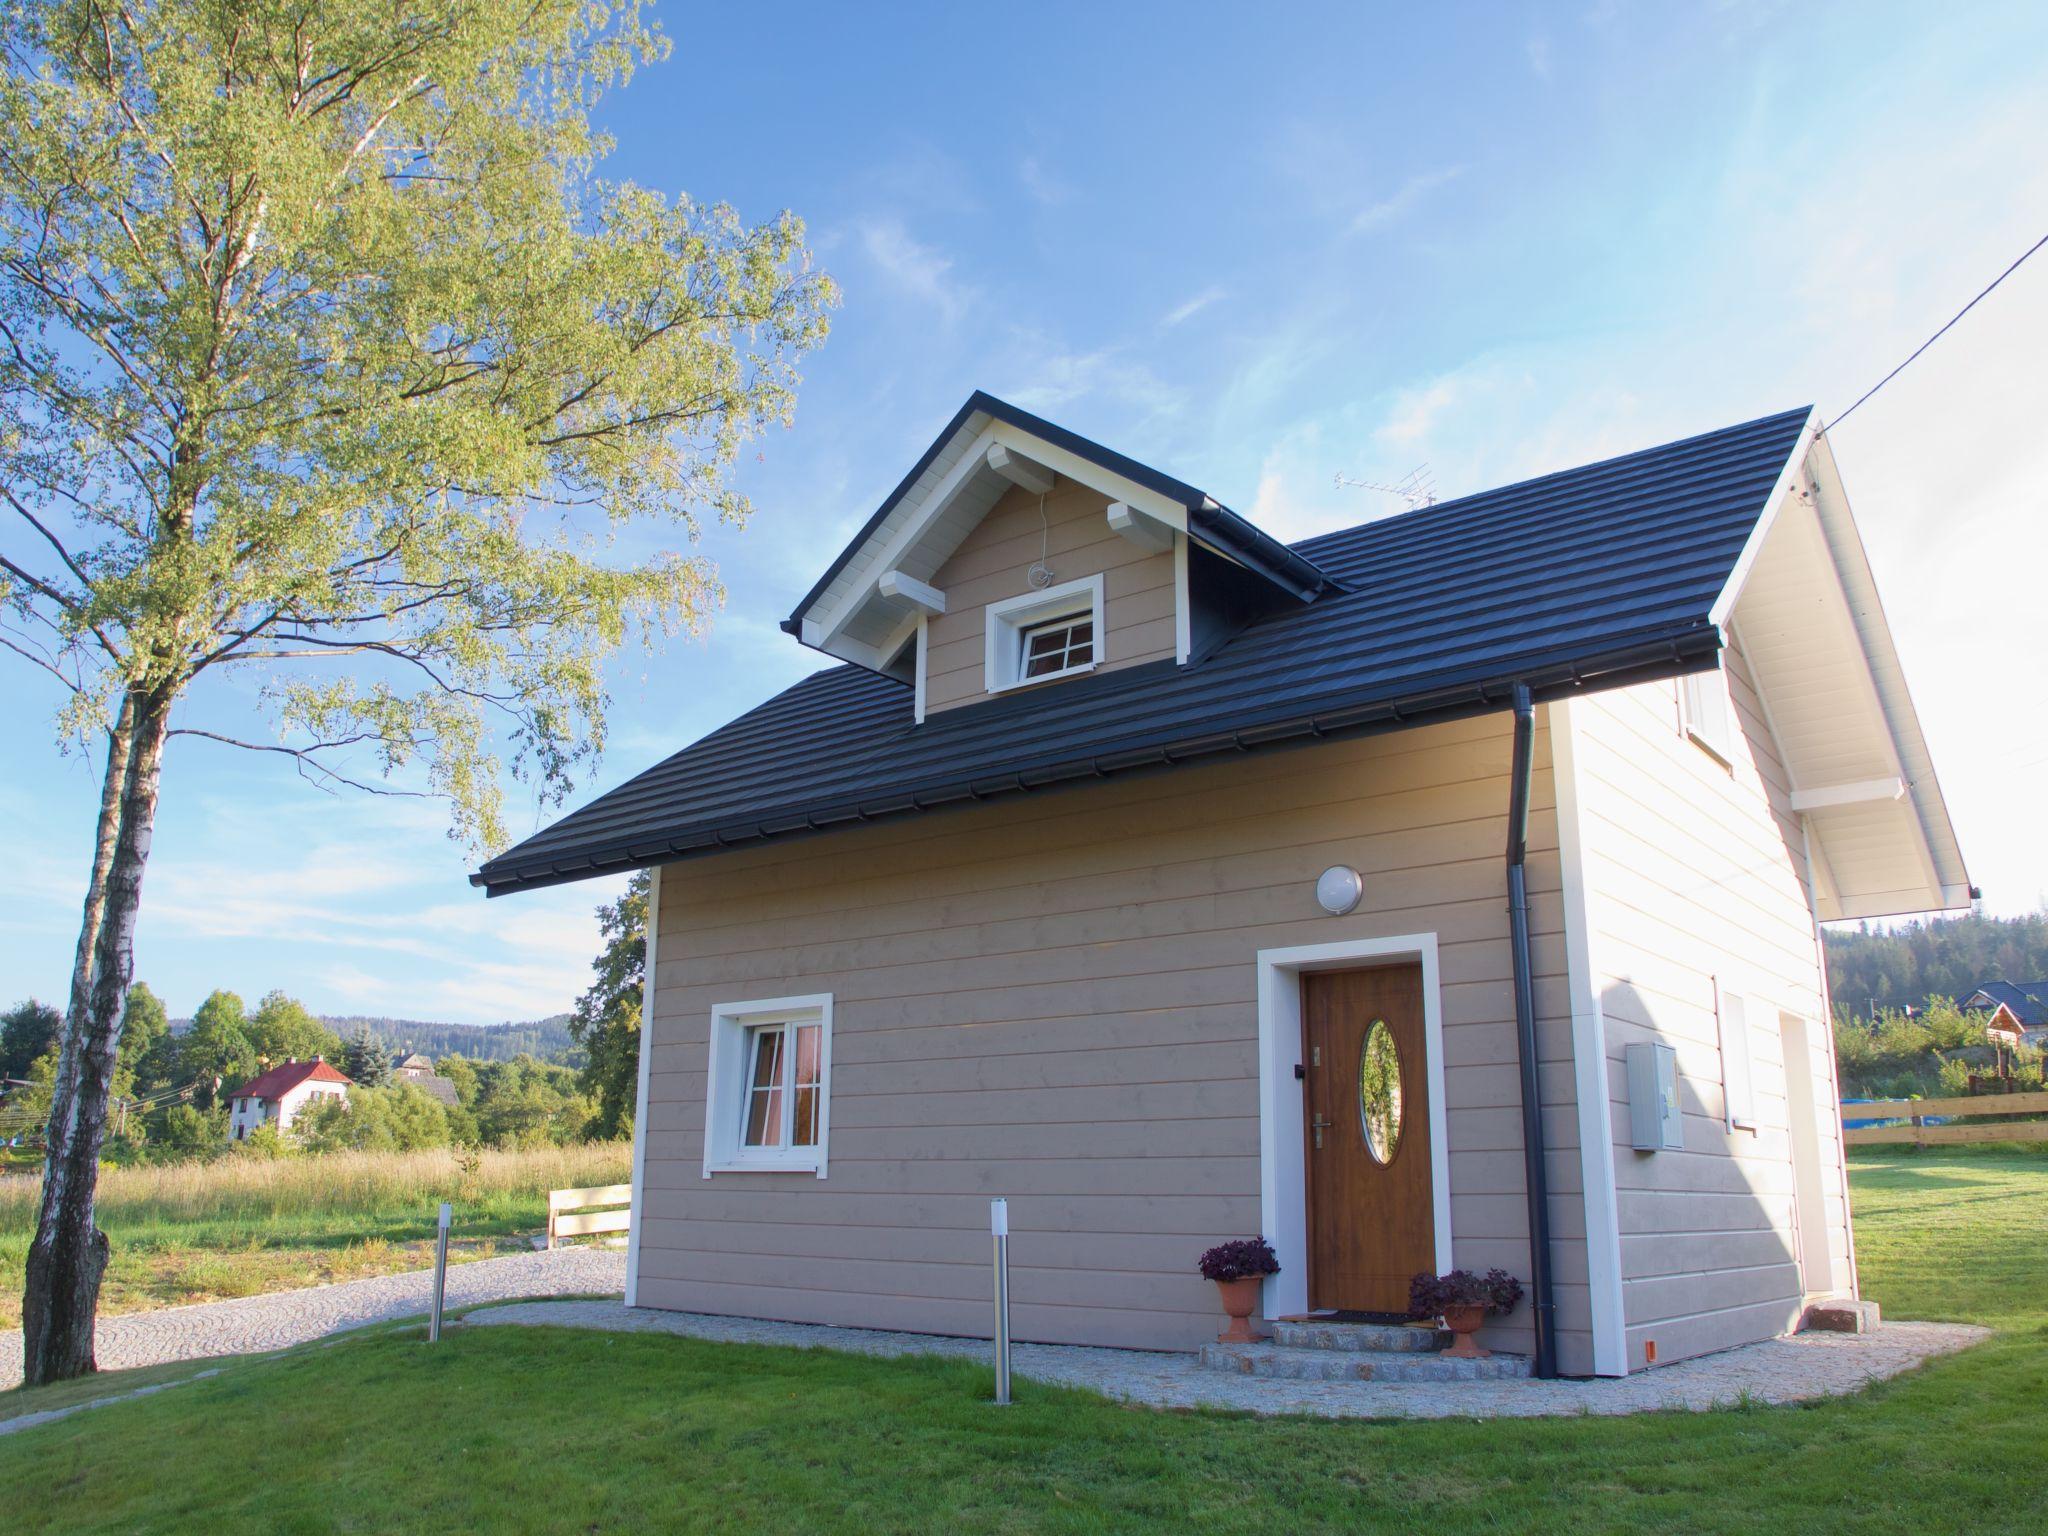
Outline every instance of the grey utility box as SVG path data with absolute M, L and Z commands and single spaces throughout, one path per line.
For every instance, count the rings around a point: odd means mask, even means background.
M 1625 1051 L 1633 1148 L 1641 1152 L 1683 1147 L 1683 1127 L 1677 1088 L 1675 1052 L 1671 1046 L 1646 1042 L 1628 1044 Z

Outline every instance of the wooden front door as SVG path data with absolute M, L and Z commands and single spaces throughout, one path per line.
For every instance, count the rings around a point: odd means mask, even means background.
M 1308 1295 L 1312 1310 L 1405 1314 L 1412 1276 L 1436 1268 L 1432 1169 L 1421 967 L 1408 964 L 1302 976 L 1305 1150 L 1309 1244 Z

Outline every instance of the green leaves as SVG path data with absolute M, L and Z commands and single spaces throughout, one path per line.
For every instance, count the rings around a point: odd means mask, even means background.
M 109 694 L 124 687 L 180 692 L 219 667 L 257 667 L 284 746 L 315 779 L 354 783 L 358 757 L 386 776 L 424 764 L 426 791 L 448 800 L 455 835 L 488 848 L 500 842 L 503 767 L 556 798 L 603 740 L 605 658 L 631 638 L 700 630 L 721 597 L 708 563 L 628 529 L 665 525 L 690 544 L 707 516 L 740 522 L 751 510 L 728 479 L 744 443 L 792 414 L 801 356 L 823 339 L 835 289 L 811 267 L 802 224 L 787 212 L 750 226 L 733 209 L 603 180 L 591 104 L 668 48 L 636 3 L 344 0 L 319 7 L 165 0 L 112 12 L 79 0 L 0 0 L 0 483 L 9 487 L 0 608 L 13 649 L 73 687 L 66 732 L 103 729 Z

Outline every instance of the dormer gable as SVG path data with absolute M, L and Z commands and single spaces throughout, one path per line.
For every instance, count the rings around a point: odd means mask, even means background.
M 1089 673 L 1153 662 L 1187 663 L 1223 633 L 1274 607 L 1312 602 L 1333 584 L 1314 563 L 1253 527 L 1202 491 L 977 391 L 782 626 L 806 644 L 914 687 L 923 714 Z

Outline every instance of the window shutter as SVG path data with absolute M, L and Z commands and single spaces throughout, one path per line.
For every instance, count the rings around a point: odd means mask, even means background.
M 1750 1031 L 1744 999 L 1716 981 L 1726 1116 L 1729 1127 L 1755 1129 L 1755 1115 Z

